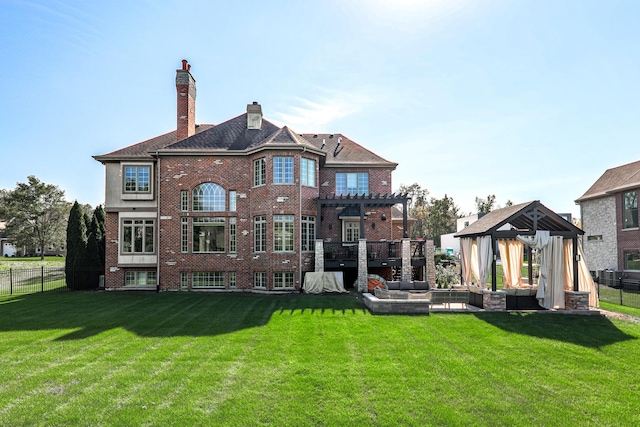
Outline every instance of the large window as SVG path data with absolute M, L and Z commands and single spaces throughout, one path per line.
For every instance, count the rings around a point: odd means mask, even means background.
M 294 233 L 294 215 L 274 215 L 274 251 L 293 251 Z
M 316 164 L 315 160 L 303 158 L 301 160 L 301 169 L 300 174 L 301 184 L 307 186 L 316 187 Z
M 637 198 L 638 194 L 637 191 L 632 191 L 624 193 L 623 198 L 623 223 L 622 227 L 625 229 L 632 228 L 638 228 L 638 202 Z
M 293 175 L 293 157 L 273 157 L 273 182 L 276 184 L 291 184 L 294 182 Z
M 274 278 L 273 287 L 278 289 L 283 288 L 294 288 L 294 272 L 274 272 Z
M 640 270 L 640 252 L 628 252 L 624 253 L 624 269 L 627 270 Z
M 192 272 L 192 288 L 225 288 L 224 277 L 224 272 Z
M 336 195 L 354 195 L 369 194 L 369 177 L 368 173 L 336 173 Z
M 142 286 L 157 285 L 157 276 L 155 271 L 125 271 L 125 286 Z
M 213 183 L 202 183 L 193 190 L 193 211 L 216 212 L 225 211 L 225 190 L 220 186 Z
M 144 220 L 146 219 L 134 220 L 123 220 L 122 241 L 122 253 L 130 254 L 134 253 L 145 254 L 154 252 L 154 220 Z
M 254 161 L 254 172 L 253 185 L 257 186 L 266 185 L 266 160 L 263 158 Z
M 266 216 L 256 216 L 254 219 L 254 252 L 266 252 Z
M 360 230 L 360 226 L 359 221 L 343 221 L 343 242 L 356 242 L 359 240 Z
M 146 193 L 150 192 L 150 184 L 151 166 L 124 166 L 124 191 L 128 193 Z
M 194 217 L 193 220 L 193 253 L 200 253 L 224 252 L 225 248 L 225 218 Z
M 315 251 L 315 217 L 311 216 L 307 216 L 303 215 L 301 218 L 301 251 Z

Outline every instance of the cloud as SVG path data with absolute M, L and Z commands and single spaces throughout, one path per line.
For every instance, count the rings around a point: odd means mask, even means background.
M 279 126 L 286 125 L 299 132 L 328 132 L 328 126 L 337 121 L 358 113 L 374 102 L 373 98 L 364 92 L 349 92 L 337 90 L 319 90 L 324 93 L 316 99 L 311 99 L 300 97 L 295 97 L 280 111 L 275 111 L 273 122 Z

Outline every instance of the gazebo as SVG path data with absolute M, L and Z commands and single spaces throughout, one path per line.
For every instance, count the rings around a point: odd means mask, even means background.
M 534 295 L 543 309 L 586 309 L 590 306 L 598 306 L 598 301 L 595 286 L 587 268 L 582 249 L 578 242 L 578 237 L 584 234 L 582 230 L 548 208 L 537 200 L 495 210 L 487 214 L 455 235 L 460 238 L 461 256 L 461 277 L 463 285 L 477 287 L 491 306 L 501 308 L 504 304 L 499 300 L 505 299 L 509 289 L 526 289 Z M 534 283 L 532 257 L 533 250 L 540 253 L 540 270 L 537 287 Z M 503 274 L 502 292 L 498 290 L 496 268 L 499 252 L 502 264 Z M 521 277 L 525 249 L 527 251 L 528 271 L 528 278 Z M 490 273 L 491 277 L 490 290 L 486 288 Z

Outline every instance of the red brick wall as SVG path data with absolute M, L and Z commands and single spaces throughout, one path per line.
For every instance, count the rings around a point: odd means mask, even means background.
M 267 289 L 273 289 L 273 276 L 275 272 L 294 272 L 295 287 L 300 287 L 300 273 L 314 270 L 314 251 L 304 252 L 300 255 L 297 251 L 282 253 L 273 251 L 273 215 L 294 215 L 294 248 L 300 248 L 300 215 L 317 216 L 316 198 L 321 194 L 335 193 L 335 172 L 368 172 L 370 193 L 391 194 L 391 169 L 372 168 L 366 169 L 349 168 L 317 170 L 317 187 L 299 186 L 300 151 L 263 151 L 250 156 L 168 156 L 161 159 L 157 166 L 160 181 L 158 202 L 160 238 L 155 241 L 159 260 L 159 287 L 164 290 L 180 288 L 180 273 L 202 271 L 235 272 L 237 289 L 253 289 L 254 272 L 265 272 L 267 279 Z M 227 219 L 225 245 L 228 249 L 229 218 L 236 217 L 236 253 L 192 253 L 192 217 L 222 217 Z M 107 219 L 106 287 L 112 288 L 124 286 L 125 270 L 148 270 L 151 268 L 133 268 L 122 266 L 112 272 L 109 267 L 118 266 L 118 212 L 108 212 Z M 192 212 L 192 189 L 205 182 L 217 183 L 225 190 L 227 211 L 222 212 Z M 372 207 L 366 209 L 370 214 L 365 223 L 366 238 L 370 240 L 393 239 L 390 207 Z M 334 207 L 322 209 L 322 218 L 316 218 L 316 227 L 320 227 L 322 237 L 337 241 L 341 240 L 341 223 L 338 219 L 338 210 Z M 273 184 L 273 156 L 294 156 L 294 184 L 286 185 Z M 265 215 L 267 219 L 267 252 L 253 252 L 254 216 Z M 253 188 L 253 162 L 262 157 L 266 158 L 266 185 Z M 189 217 L 188 253 L 181 253 L 181 217 Z M 181 190 L 189 190 L 189 212 L 181 212 Z M 228 196 L 230 190 L 236 190 L 236 212 L 228 212 Z M 316 159 L 316 165 L 320 165 L 320 158 L 306 151 L 304 158 Z M 386 220 L 381 220 L 384 213 Z
M 623 200 L 624 192 L 616 193 L 616 212 L 618 257 L 618 267 L 620 270 L 624 269 L 624 256 L 625 252 L 636 252 L 640 251 L 640 229 L 635 228 L 633 229 L 623 229 Z M 640 193 L 640 188 L 632 189 L 625 191 L 637 191 Z
M 160 209 L 161 218 L 160 285 L 162 289 L 178 289 L 180 280 L 180 272 L 207 271 L 236 272 L 237 288 L 253 288 L 253 272 L 267 272 L 267 289 L 272 288 L 273 272 L 294 272 L 295 286 L 300 286 L 298 271 L 314 271 L 313 252 L 304 252 L 301 259 L 297 252 L 278 253 L 273 251 L 273 215 L 293 215 L 295 219 L 294 228 L 294 248 L 300 247 L 300 214 L 316 216 L 316 199 L 319 189 L 299 185 L 300 151 L 260 152 L 252 156 L 165 157 L 160 162 L 159 171 L 161 180 Z M 236 244 L 238 252 L 215 254 L 181 253 L 180 218 L 185 216 L 194 217 L 235 217 L 237 222 Z M 212 182 L 224 187 L 227 198 L 229 190 L 237 191 L 236 212 L 180 212 L 181 190 L 189 190 L 191 205 L 191 192 L 198 184 Z M 294 156 L 294 184 L 288 185 L 273 184 L 273 160 L 274 156 Z M 265 215 L 267 219 L 267 252 L 253 253 L 254 225 L 254 216 Z M 253 160 L 266 157 L 266 185 L 253 188 Z M 189 223 L 189 252 L 191 252 L 191 231 L 193 226 Z M 228 237 L 229 228 L 227 219 L 226 233 Z M 302 201 L 300 205 L 300 191 L 302 187 Z

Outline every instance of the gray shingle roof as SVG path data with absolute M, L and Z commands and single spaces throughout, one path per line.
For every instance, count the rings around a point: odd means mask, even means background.
M 162 154 L 199 153 L 210 151 L 237 151 L 244 152 L 259 148 L 296 146 L 305 147 L 325 156 L 325 167 L 355 166 L 370 167 L 387 167 L 394 168 L 398 165 L 381 157 L 341 134 L 298 134 L 286 126 L 280 128 L 263 118 L 261 129 L 247 129 L 247 114 L 245 113 L 218 125 L 198 125 L 194 136 L 176 142 L 176 131 L 170 132 L 107 154 L 94 156 L 97 161 L 106 161 L 139 158 L 151 158 L 151 153 L 158 152 Z
M 488 235 L 497 230 L 505 224 L 509 224 L 516 229 L 524 231 L 547 230 L 553 232 L 568 232 L 578 234 L 582 234 L 584 232 L 536 200 L 518 204 L 492 211 L 482 217 L 459 232 L 454 235 L 454 237 L 472 237 L 484 235 Z M 535 212 L 538 217 L 534 223 L 533 215 Z
M 151 158 L 150 152 L 154 152 L 171 144 L 175 143 L 177 138 L 176 131 L 172 131 L 144 141 L 128 146 L 106 154 L 93 156 L 96 160 L 101 161 L 126 159 L 141 158 Z M 215 125 L 208 124 L 196 125 L 196 135 L 213 127 Z
M 579 203 L 586 200 L 607 196 L 626 189 L 640 187 L 640 161 L 636 161 L 631 163 L 606 170 L 602 176 L 579 198 L 575 202 Z

